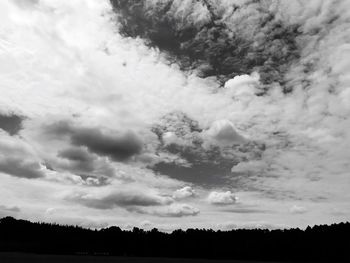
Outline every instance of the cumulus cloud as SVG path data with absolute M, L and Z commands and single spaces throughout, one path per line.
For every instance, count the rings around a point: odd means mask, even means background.
M 234 144 L 240 144 L 246 142 L 245 138 L 238 133 L 231 122 L 227 120 L 220 120 L 214 122 L 209 129 L 209 130 L 204 134 L 210 138 L 219 145 L 226 146 Z
M 100 131 L 96 130 L 83 130 L 71 136 L 71 139 L 73 144 L 81 146 L 86 146 L 89 150 L 98 154 L 110 156 L 113 160 L 125 160 L 141 151 L 142 147 L 141 141 L 137 137 L 136 135 L 130 132 L 122 135 L 118 137 L 113 138 L 113 136 L 103 135 Z
M 194 119 L 189 116 L 185 113 L 180 111 L 175 111 L 166 114 L 159 120 L 157 122 L 152 128 L 152 130 L 165 145 L 174 144 L 184 145 L 184 146 L 188 145 L 192 145 L 197 138 L 199 134 L 203 130 L 198 122 Z
M 233 204 L 237 202 L 237 197 L 230 191 L 222 192 L 220 192 L 212 191 L 207 198 L 208 202 L 214 205 L 228 205 Z
M 47 132 L 57 136 L 63 135 L 69 137 L 72 144 L 78 146 L 85 146 L 92 152 L 100 155 L 104 155 L 109 157 L 114 160 L 119 161 L 123 161 L 140 152 L 142 148 L 142 143 L 140 139 L 132 132 L 127 132 L 123 134 L 119 135 L 114 135 L 103 133 L 97 128 L 82 128 L 73 126 L 68 123 L 64 122 L 58 122 L 47 127 Z
M 177 190 L 173 193 L 173 198 L 178 199 L 182 199 L 192 197 L 194 197 L 196 194 L 194 190 L 191 186 L 186 186 L 182 188 Z
M 37 157 L 28 144 L 24 142 L 20 139 L 0 132 L 0 172 L 8 174 L 12 176 L 31 179 L 40 178 L 45 176 L 45 175 L 40 163 L 40 159 Z
M 101 194 L 95 195 L 88 193 L 82 193 L 84 194 L 76 193 L 66 197 L 67 199 L 75 202 L 80 203 L 88 207 L 99 209 L 112 209 L 116 207 L 122 207 L 126 208 L 130 207 L 147 206 L 154 206 L 165 205 L 169 204 L 173 202 L 172 198 L 168 197 L 164 197 L 156 194 L 149 193 L 145 193 L 139 190 L 133 190 L 135 191 L 130 190 L 126 191 L 121 190 L 112 192 L 108 194 Z
M 233 78 L 226 81 L 224 85 L 225 91 L 227 94 L 227 96 L 231 96 L 234 99 L 241 102 L 250 102 L 254 96 L 260 93 L 259 87 L 261 86 L 259 82 L 260 75 L 257 73 L 253 73 L 250 75 L 244 75 L 236 76 Z

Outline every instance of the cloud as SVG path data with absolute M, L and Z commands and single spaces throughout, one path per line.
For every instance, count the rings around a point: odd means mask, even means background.
M 245 162 L 241 162 L 236 165 L 232 167 L 231 171 L 235 173 L 250 173 L 261 174 L 265 170 L 268 168 L 266 163 L 263 162 L 265 161 L 259 160 L 250 160 L 252 161 Z
M 152 128 L 153 132 L 156 133 L 159 138 L 164 140 L 164 135 L 170 137 L 170 135 L 176 136 L 176 137 L 180 138 L 185 141 L 192 140 L 194 135 L 199 132 L 203 130 L 197 121 L 183 112 L 179 110 L 172 112 L 166 114 L 159 120 L 157 122 Z
M 195 216 L 199 214 L 200 212 L 198 209 L 190 205 L 184 204 L 173 204 L 168 207 L 167 207 L 161 211 L 157 211 L 153 214 L 164 217 L 178 217 L 191 216 Z
M 143 229 L 147 229 L 149 230 L 153 228 L 155 226 L 152 224 L 153 223 L 147 220 L 144 220 L 146 221 L 142 221 L 140 224 L 140 227 Z
M 28 8 L 28 7 L 32 7 L 32 5 L 38 4 L 38 1 L 40 0 L 14 0 L 15 3 L 21 7 Z
M 214 191 L 210 193 L 207 199 L 210 204 L 217 205 L 228 205 L 236 203 L 237 199 L 237 197 L 230 191 L 222 192 L 218 192 Z
M 16 158 L 14 158 L 8 157 L 10 158 L 5 158 L 0 160 L 0 172 L 1 172 L 17 177 L 32 179 L 44 177 L 45 175 L 42 171 L 41 166 L 37 163 L 24 160 Z
M 258 89 L 261 85 L 259 81 L 260 75 L 254 72 L 250 75 L 244 75 L 236 76 L 233 78 L 226 81 L 224 85 L 225 91 L 228 94 L 226 95 L 232 97 L 234 100 L 242 102 L 250 102 L 254 96 L 260 93 L 262 91 Z
M 54 124 L 53 124 L 46 128 L 47 133 L 52 134 L 56 136 L 68 136 L 72 144 L 78 146 L 83 146 L 87 147 L 90 151 L 99 155 L 107 156 L 116 161 L 125 161 L 131 157 L 141 152 L 142 148 L 142 142 L 133 132 L 129 131 L 119 135 L 114 135 L 101 132 L 99 129 L 95 128 L 76 127 L 66 122 L 59 122 Z M 71 153 L 71 158 L 73 153 Z
M 290 210 L 290 213 L 295 214 L 303 214 L 309 211 L 308 210 L 308 209 L 302 206 L 294 205 L 290 208 L 289 212 Z
M 131 207 L 156 206 L 166 205 L 173 202 L 172 198 L 166 197 L 161 196 L 156 194 L 147 193 L 137 190 L 133 190 L 129 189 L 131 190 L 125 191 L 121 190 L 112 192 L 107 194 L 101 194 L 97 196 L 88 193 L 84 194 L 80 194 L 78 193 L 67 196 L 67 199 L 85 205 L 85 206 L 97 209 L 112 209 L 116 207 L 133 208 Z
M 16 136 L 10 136 L 8 131 L 0 128 L 0 161 L 8 171 L 8 161 L 13 161 L 17 176 L 0 176 L 1 200 L 7 204 L 16 204 L 33 217 L 40 219 L 40 214 L 49 207 L 58 207 L 57 221 L 74 216 L 71 212 L 95 222 L 101 220 L 101 210 L 86 207 L 89 202 L 96 207 L 103 207 L 101 200 L 106 199 L 106 208 L 103 212 L 104 221 L 117 224 L 140 222 L 140 215 L 130 210 L 132 206 L 108 199 L 108 195 L 123 190 L 160 200 L 171 197 L 175 190 L 189 184 L 203 196 L 208 196 L 213 188 L 218 194 L 232 188 L 240 195 L 253 192 L 250 198 L 270 213 L 229 213 L 230 206 L 216 208 L 199 198 L 188 199 L 189 205 L 200 208 L 201 213 L 189 220 L 175 220 L 178 227 L 209 226 L 214 218 L 220 222 L 231 221 L 233 215 L 237 225 L 248 220 L 256 223 L 261 220 L 278 225 L 283 221 L 294 226 L 335 221 L 327 212 L 331 206 L 345 211 L 350 201 L 349 186 L 350 112 L 349 71 L 349 1 L 234 1 L 161 1 L 139 1 L 139 7 L 128 1 L 119 1 L 120 9 L 114 2 L 115 14 L 109 1 L 78 0 L 73 1 L 0 1 L 0 111 L 3 116 L 27 116 Z M 172 218 L 160 218 L 152 212 L 167 213 L 167 207 L 176 204 L 174 200 L 167 205 L 133 206 L 146 209 L 155 225 Z M 291 217 L 289 209 L 295 202 L 302 207 L 312 207 L 317 203 L 321 208 L 304 214 L 305 219 L 302 223 L 299 217 Z M 28 181 L 17 177 L 29 169 L 37 177 L 36 171 L 45 172 L 45 176 Z M 63 200 L 66 192 L 82 193 L 74 203 Z M 44 129 L 53 124 L 51 134 Z M 243 136 L 245 143 L 236 143 Z M 133 202 L 142 202 L 134 196 Z M 344 215 L 336 220 L 346 220 Z
M 136 212 L 142 214 L 147 214 L 154 215 L 160 217 L 181 217 L 192 216 L 196 216 L 200 213 L 199 209 L 187 204 L 181 204 L 175 203 L 168 206 L 166 206 L 159 208 L 142 208 L 144 207 L 139 208 L 139 207 L 135 208 L 131 208 L 131 211 Z
M 0 130 L 0 172 L 8 174 L 12 176 L 31 179 L 41 178 L 45 176 L 45 174 L 41 166 L 40 158 L 37 157 L 36 152 L 32 149 L 28 143 L 24 141 L 20 138 L 16 136 L 12 136 L 6 133 L 2 133 Z
M 185 166 L 176 162 L 158 162 L 150 168 L 156 172 L 163 174 L 175 179 L 209 188 L 215 186 L 220 187 L 232 183 L 231 172 L 232 163 L 237 161 L 228 157 L 223 157 L 219 149 L 212 149 L 208 150 L 192 148 L 173 147 L 172 151 L 176 153 L 180 151 L 180 156 L 190 164 Z
M 147 40 L 149 45 L 157 47 L 161 50 L 168 53 L 185 69 L 196 69 L 200 77 L 216 76 L 227 80 L 234 76 L 259 70 L 263 82 L 267 84 L 274 82 L 283 82 L 283 77 L 291 63 L 297 59 L 300 55 L 296 39 L 301 34 L 298 30 L 299 25 L 296 21 L 292 23 L 282 20 L 278 13 L 272 12 L 273 2 L 265 3 L 245 1 L 233 4 L 228 1 L 181 1 L 177 0 L 159 1 L 149 1 L 145 0 L 133 3 L 123 0 L 110 0 L 118 16 L 120 23 L 120 30 L 123 35 L 134 37 L 141 37 Z
M 239 134 L 238 133 L 231 122 L 227 120 L 218 120 L 220 121 L 215 121 L 211 126 L 208 131 L 205 132 L 205 136 L 207 136 L 219 145 L 224 146 L 226 146 L 234 144 L 242 144 L 246 141 L 244 137 Z
M 47 216 L 51 216 L 58 212 L 59 211 L 55 208 L 51 207 L 49 209 L 48 207 L 45 211 L 45 215 Z
M 69 167 L 72 171 L 75 167 L 81 171 L 91 172 L 94 171 L 95 167 L 94 162 L 96 158 L 89 153 L 86 149 L 82 148 L 69 148 L 58 152 L 58 157 L 68 160 L 72 163 L 74 167 Z
M 76 133 L 72 135 L 71 139 L 73 144 L 81 146 L 85 146 L 91 151 L 95 153 L 108 156 L 115 160 L 119 161 L 123 161 L 140 152 L 142 148 L 142 144 L 138 137 L 132 132 L 128 132 L 120 136 L 116 137 L 111 136 L 103 134 L 99 131 L 94 129 L 88 129 L 84 130 L 81 130 Z
M 10 215 L 11 216 L 17 216 L 21 211 L 21 209 L 20 208 L 16 206 L 0 205 L 0 218 L 5 217 Z
M 0 113 L 0 129 L 1 129 L 5 130 L 8 134 L 12 135 L 16 135 L 22 128 L 22 122 L 24 118 L 15 114 L 5 115 Z
M 194 197 L 196 194 L 194 190 L 191 186 L 186 186 L 182 188 L 177 190 L 173 193 L 173 198 L 178 199 L 182 199 L 192 197 Z
M 206 127 L 201 126 L 197 121 L 181 112 L 171 112 L 160 119 L 151 129 L 158 137 L 160 144 L 157 149 L 159 158 L 155 163 L 149 166 L 153 170 L 177 179 L 196 184 L 202 185 L 206 187 L 216 185 L 220 186 L 230 184 L 234 178 L 230 176 L 232 166 L 244 160 L 251 159 L 250 155 L 258 155 L 264 151 L 263 144 L 246 139 L 236 131 L 232 123 L 228 120 L 215 121 Z M 178 158 L 164 158 L 167 156 L 174 156 Z
M 94 159 L 90 154 L 89 156 L 88 152 L 83 149 L 77 148 L 71 148 L 69 149 L 64 150 L 60 152 L 59 152 L 58 156 L 70 160 L 80 162 L 90 162 L 94 160 Z
M 21 211 L 20 208 L 19 208 L 16 206 L 10 206 L 4 205 L 0 205 L 0 211 L 5 212 L 19 212 Z

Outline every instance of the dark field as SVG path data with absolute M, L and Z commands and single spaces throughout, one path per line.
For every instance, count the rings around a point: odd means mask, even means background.
M 20 263 L 24 262 L 29 263 L 71 263 L 69 262 L 76 263 L 95 263 L 93 262 L 102 263 L 217 263 L 215 262 L 222 263 L 261 263 L 259 262 L 270 263 L 266 261 L 250 261 L 228 260 L 216 260 L 194 259 L 181 259 L 159 258 L 148 258 L 126 257 L 118 257 L 100 256 L 76 255 L 78 256 L 70 255 L 40 255 L 36 254 L 16 253 L 0 253 L 0 263 Z

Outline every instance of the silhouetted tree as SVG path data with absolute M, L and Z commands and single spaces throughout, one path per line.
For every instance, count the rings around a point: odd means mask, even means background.
M 249 229 L 240 229 L 228 231 L 216 231 L 209 229 L 200 229 L 176 230 L 171 233 L 164 233 L 155 228 L 149 231 L 134 227 L 132 231 L 124 231 L 115 226 L 98 230 L 85 229 L 79 226 L 75 226 L 41 223 L 34 223 L 23 220 L 17 220 L 11 217 L 0 218 L 0 251 L 15 251 L 40 253 L 110 255 L 156 257 L 177 257 L 223 259 L 242 259 L 292 261 L 290 260 L 328 261 L 333 262 L 339 260 L 350 261 L 350 244 L 349 240 L 350 232 L 350 223 L 345 223 L 307 227 L 304 232 L 298 228 L 285 230 Z

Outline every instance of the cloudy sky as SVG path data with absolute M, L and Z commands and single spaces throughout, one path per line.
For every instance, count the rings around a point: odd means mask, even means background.
M 165 231 L 190 227 L 222 229 L 258 227 L 281 228 L 350 221 L 350 2 L 345 0 L 282 1 L 268 0 L 184 0 L 0 0 L 0 217 L 8 215 L 29 220 L 75 224 L 87 227 L 104 227 L 115 224 L 125 229 L 135 226 L 147 229 L 155 227 Z

